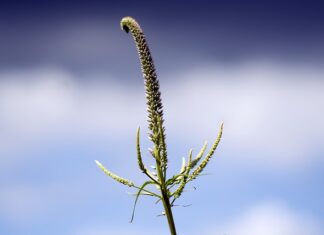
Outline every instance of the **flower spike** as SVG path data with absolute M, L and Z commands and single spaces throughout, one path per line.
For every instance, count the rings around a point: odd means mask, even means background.
M 187 183 L 197 178 L 203 171 L 212 157 L 222 137 L 223 123 L 217 137 L 213 145 L 203 160 L 203 157 L 207 147 L 207 141 L 198 153 L 193 159 L 193 151 L 189 150 L 188 160 L 183 158 L 181 169 L 178 173 L 167 179 L 168 159 L 165 129 L 163 115 L 163 108 L 159 83 L 150 50 L 145 36 L 142 29 L 135 19 L 128 17 L 124 17 L 121 21 L 121 27 L 126 33 L 130 33 L 134 39 L 139 57 L 144 80 L 148 118 L 148 126 L 149 130 L 148 137 L 153 143 L 153 147 L 148 149 L 155 161 L 155 166 L 152 167 L 153 171 L 148 170 L 143 161 L 140 144 L 140 128 L 137 129 L 136 136 L 136 149 L 138 168 L 150 179 L 139 186 L 136 185 L 131 181 L 121 177 L 109 171 L 99 162 L 95 161 L 98 166 L 104 173 L 118 182 L 133 188 L 137 189 L 132 215 L 130 220 L 133 221 L 136 206 L 140 196 L 152 196 L 158 198 L 157 203 L 162 202 L 164 209 L 163 214 L 167 219 L 171 235 L 176 235 L 176 230 L 172 210 L 174 203 L 183 193 Z M 154 190 L 148 189 L 151 186 Z

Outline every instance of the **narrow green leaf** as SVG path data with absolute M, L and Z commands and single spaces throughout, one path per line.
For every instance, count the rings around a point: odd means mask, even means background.
M 150 184 L 155 184 L 154 182 L 150 181 L 146 181 L 140 188 L 137 193 L 134 204 L 131 218 L 130 222 L 131 224 L 134 218 L 135 212 L 135 211 L 137 203 L 138 200 L 140 195 L 141 195 L 141 193 L 146 186 Z

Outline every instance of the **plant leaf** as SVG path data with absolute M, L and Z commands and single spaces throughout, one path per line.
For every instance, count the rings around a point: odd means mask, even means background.
M 143 184 L 138 191 L 136 196 L 134 204 L 131 218 L 130 222 L 131 224 L 134 218 L 135 212 L 135 211 L 137 203 L 138 200 L 140 195 L 141 195 L 142 190 L 148 185 L 151 184 L 156 184 L 152 181 L 147 181 L 143 183 Z

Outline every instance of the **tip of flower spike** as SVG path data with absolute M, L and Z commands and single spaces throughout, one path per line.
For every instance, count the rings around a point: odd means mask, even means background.
M 122 19 L 120 23 L 121 29 L 125 31 L 127 34 L 129 31 L 129 29 L 128 24 L 133 21 L 135 20 L 131 17 L 128 16 L 123 18 Z
M 102 166 L 102 164 L 97 160 L 95 160 L 95 162 L 98 166 Z

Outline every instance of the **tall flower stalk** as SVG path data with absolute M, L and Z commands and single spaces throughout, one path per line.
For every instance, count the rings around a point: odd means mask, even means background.
M 222 134 L 223 124 L 221 124 L 220 130 L 214 143 L 208 153 L 204 156 L 207 146 L 206 142 L 197 155 L 193 157 L 193 150 L 189 151 L 187 162 L 184 158 L 180 171 L 167 179 L 168 158 L 163 113 L 163 108 L 161 96 L 159 89 L 159 83 L 150 50 L 144 34 L 139 24 L 132 17 L 124 17 L 121 21 L 121 28 L 127 33 L 131 33 L 135 42 L 139 57 L 144 80 L 147 104 L 148 118 L 149 138 L 152 142 L 153 146 L 150 152 L 155 161 L 154 172 L 148 169 L 145 165 L 142 158 L 140 144 L 140 128 L 137 129 L 136 140 L 136 149 L 139 168 L 149 179 L 140 186 L 127 179 L 121 177 L 107 170 L 101 163 L 96 160 L 96 163 L 104 173 L 118 182 L 138 190 L 136 196 L 131 221 L 133 221 L 136 204 L 140 196 L 145 195 L 156 197 L 158 202 L 162 202 L 164 210 L 163 214 L 167 219 L 171 235 L 177 235 L 172 209 L 176 200 L 183 194 L 186 184 L 197 178 L 203 171 L 212 157 L 220 141 Z M 150 185 L 155 185 L 158 190 L 156 192 L 147 188 Z

